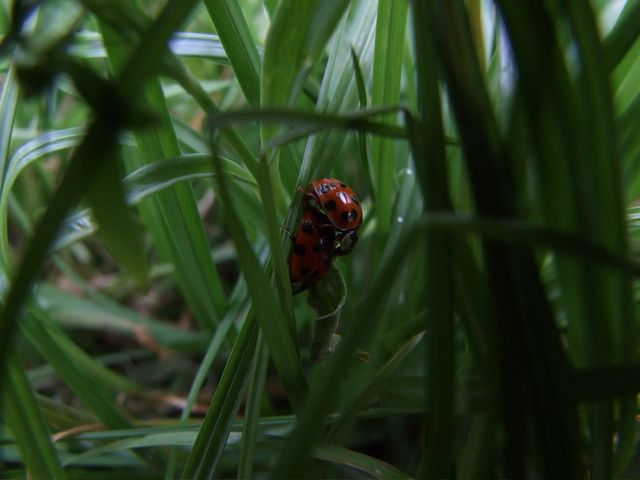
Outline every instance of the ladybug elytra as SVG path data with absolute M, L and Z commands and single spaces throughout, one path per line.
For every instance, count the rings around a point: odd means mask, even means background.
M 293 243 L 289 259 L 290 278 L 293 286 L 293 292 L 298 293 L 319 280 L 326 274 L 333 260 L 333 252 L 335 244 L 335 236 L 334 229 L 326 224 L 326 218 L 316 210 L 305 210 L 296 234 L 292 239 Z
M 306 204 L 324 213 L 330 222 L 339 230 L 357 230 L 360 226 L 362 222 L 362 210 L 357 196 L 351 188 L 339 180 L 332 178 L 315 179 L 311 183 L 305 190 L 306 198 Z

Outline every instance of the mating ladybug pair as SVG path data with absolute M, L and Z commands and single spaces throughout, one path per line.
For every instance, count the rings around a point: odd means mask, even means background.
M 362 222 L 362 210 L 357 197 L 353 190 L 341 181 L 331 178 L 313 180 L 304 190 L 303 213 L 296 235 L 292 237 L 293 245 L 289 259 L 290 275 L 294 294 L 302 291 L 323 277 L 328 271 L 335 256 L 342 256 L 351 252 L 358 240 L 358 230 Z

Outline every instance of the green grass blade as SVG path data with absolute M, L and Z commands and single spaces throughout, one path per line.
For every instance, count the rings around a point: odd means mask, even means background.
M 337 114 L 301 111 L 289 109 L 267 109 L 227 112 L 212 117 L 210 122 L 211 128 L 227 128 L 228 125 L 259 120 L 265 123 L 290 123 L 298 127 L 274 136 L 264 147 L 267 151 L 281 147 L 290 142 L 301 139 L 324 130 L 339 129 L 360 131 L 396 139 L 403 139 L 407 137 L 406 128 L 389 125 L 369 119 L 390 113 L 407 112 L 401 107 L 389 106 L 387 107 L 373 108 L 354 111 L 347 111 Z
M 427 406 L 428 416 L 424 474 L 429 478 L 440 478 L 450 475 L 453 447 L 454 350 L 453 283 L 451 240 L 450 236 L 426 233 L 426 284 L 425 299 L 429 309 L 427 324 L 430 334 L 428 338 L 428 363 L 431 367 L 427 382 L 428 401 Z M 448 178 L 438 76 L 438 63 L 435 45 L 427 30 L 429 23 L 429 7 L 419 2 L 414 2 L 413 6 L 417 72 L 418 118 L 415 124 L 410 124 L 411 142 L 416 167 L 422 190 L 426 212 L 452 209 L 448 185 Z
M 2 398 L 4 419 L 12 431 L 25 465 L 33 478 L 53 478 L 58 479 L 67 478 L 58 459 L 56 451 L 50 439 L 50 433 L 40 410 L 37 405 L 33 391 L 20 365 L 14 356 L 10 354 L 6 361 L 5 366 L 7 370 Z
M 113 112 L 109 110 L 103 117 L 99 114 L 90 127 L 83 142 L 75 152 L 69 164 L 65 175 L 45 214 L 35 229 L 33 238 L 27 247 L 24 258 L 14 278 L 3 310 L 0 316 L 0 356 L 5 354 L 18 316 L 28 295 L 30 287 L 44 260 L 64 215 L 75 205 L 99 175 L 101 166 L 114 155 L 117 137 L 122 125 L 122 119 L 112 118 Z M 126 80 L 130 83 L 142 82 L 153 72 L 154 63 L 158 64 L 172 30 L 176 30 L 189 12 L 194 2 L 182 2 L 177 12 L 172 11 L 179 2 L 171 1 L 161 15 L 162 21 L 156 22 L 143 39 L 144 47 L 138 47 L 136 54 L 129 59 L 123 70 L 127 73 Z M 149 55 L 150 59 L 145 60 L 148 70 L 136 70 L 137 58 L 141 55 Z M 148 43 L 146 39 L 154 39 L 154 43 Z M 163 40 L 162 35 L 168 36 Z
M 516 9 L 508 2 L 498 2 L 507 25 L 518 69 L 528 121 L 536 154 L 535 168 L 546 220 L 555 228 L 569 230 L 584 236 L 590 241 L 626 255 L 625 227 L 622 215 L 618 158 L 608 81 L 608 67 L 598 38 L 591 8 L 588 4 L 570 5 L 564 11 L 573 29 L 581 75 L 577 88 L 573 87 L 565 64 L 563 48 L 555 33 L 555 13 L 534 2 Z M 630 328 L 630 297 L 629 280 L 606 269 L 558 257 L 558 266 L 564 305 L 572 325 L 569 334 L 572 355 L 577 365 L 603 365 L 628 359 Z M 611 477 L 611 436 L 614 430 L 612 402 L 605 402 L 591 409 L 593 443 L 592 448 L 593 474 L 596 479 Z M 596 125 L 586 119 L 585 114 L 594 115 L 603 120 Z M 533 42 L 530 37 L 535 24 L 537 32 L 545 32 Z M 541 80 L 550 86 L 542 96 L 538 88 Z M 540 50 L 541 42 L 548 47 Z
M 396 2 L 378 1 L 378 11 L 377 15 L 371 102 L 373 106 L 385 106 L 397 104 L 400 97 L 400 85 L 404 52 L 408 5 L 408 0 L 401 0 Z M 376 200 L 376 217 L 380 231 L 385 233 L 391 226 L 391 214 L 394 201 L 394 173 L 396 169 L 394 142 L 374 136 L 371 143 L 371 153 L 369 169 L 371 176 L 371 182 Z M 394 124 L 396 119 L 392 116 L 386 118 L 386 122 Z
M 308 457 L 316 443 L 320 441 L 324 415 L 332 411 L 336 399 L 334 395 L 347 372 L 345 367 L 356 348 L 367 344 L 371 336 L 376 330 L 376 324 L 381 319 L 374 313 L 380 311 L 387 297 L 389 283 L 398 273 L 403 263 L 408 257 L 419 231 L 414 227 L 406 226 L 395 250 L 386 256 L 371 288 L 356 310 L 358 314 L 345 324 L 342 334 L 342 339 L 333 355 L 329 357 L 312 386 L 312 394 L 305 405 L 296 429 L 287 439 L 280 451 L 277 463 L 273 471 L 276 478 L 301 478 L 308 464 Z
M 138 285 L 144 286 L 150 269 L 145 247 L 142 232 L 125 200 L 125 192 L 123 187 L 119 159 L 114 157 L 109 160 L 102 173 L 88 193 L 88 199 L 94 216 L 99 226 L 99 234 L 114 257 L 131 275 Z
M 582 187 L 591 189 L 588 195 L 583 194 L 581 200 L 588 214 L 589 236 L 593 241 L 618 251 L 626 257 L 628 249 L 626 226 L 623 203 L 624 196 L 620 187 L 620 157 L 607 60 L 600 38 L 595 14 L 588 4 L 580 6 L 569 4 L 568 14 L 580 52 L 582 71 L 578 105 L 580 119 L 586 114 L 596 114 L 600 120 L 597 127 L 590 122 L 584 122 L 583 137 L 587 141 L 591 160 L 582 166 L 587 179 L 582 180 Z M 601 271 L 597 273 L 602 286 L 600 301 L 611 316 L 607 324 L 611 332 L 612 352 L 608 360 L 617 364 L 636 360 L 637 356 L 633 335 L 636 330 L 634 323 L 634 302 L 630 277 L 614 272 Z M 620 412 L 616 430 L 620 433 L 620 451 L 629 450 L 635 443 L 635 401 L 632 397 L 620 405 Z M 605 440 L 607 433 L 603 430 L 600 442 L 603 460 L 597 471 L 609 476 L 611 471 L 606 468 L 609 461 L 610 447 Z M 597 213 L 589 209 L 594 193 L 598 199 L 600 209 Z
M 124 180 L 124 185 L 127 192 L 127 202 L 130 206 L 138 204 L 144 200 L 177 184 L 194 180 L 213 176 L 210 154 L 192 154 L 176 158 L 157 161 L 143 166 L 129 174 Z M 51 249 L 60 250 L 95 233 L 97 228 L 92 221 L 87 210 L 82 210 L 66 218 Z M 223 167 L 227 175 L 240 183 L 244 183 L 257 191 L 257 186 L 254 179 L 243 167 L 228 159 L 223 159 Z M 259 212 L 261 208 L 256 197 L 247 197 L 252 211 Z M 262 222 L 255 221 L 254 225 L 262 227 Z M 261 218 L 261 214 L 256 213 L 255 218 Z M 0 216 L 4 213 L 0 208 Z
M 567 368 L 567 359 L 556 329 L 554 316 L 539 277 L 538 267 L 529 251 L 504 248 L 491 242 L 484 242 L 483 251 L 489 280 L 493 285 L 492 308 L 497 327 L 495 343 L 498 354 L 498 393 L 507 436 L 507 475 L 524 476 L 527 466 L 525 443 L 531 435 L 536 435 L 536 449 L 541 456 L 546 475 L 556 477 L 571 477 L 578 468 L 576 405 L 561 388 L 560 372 Z M 507 180 L 510 174 L 495 114 L 480 71 L 464 3 L 457 1 L 444 4 L 432 2 L 430 26 L 436 40 L 450 99 L 461 138 L 465 162 L 471 183 L 476 209 L 489 216 L 509 216 L 514 208 L 513 192 Z M 531 434 L 526 434 L 529 414 L 534 428 Z M 534 24 L 530 11 L 526 25 Z M 505 287 L 497 290 L 497 284 Z
M 2 225 L 8 225 L 11 192 L 20 173 L 32 163 L 49 154 L 58 152 L 79 145 L 86 132 L 84 128 L 71 128 L 45 134 L 30 140 L 17 149 L 6 162 L 0 198 L 0 221 Z M 3 269 L 7 272 L 13 268 L 10 263 L 11 251 L 7 229 L 3 229 L 0 233 L 0 254 L 3 260 Z
M 376 479 L 410 479 L 410 476 L 389 464 L 359 452 L 340 447 L 329 445 L 323 445 L 315 448 L 313 452 L 313 456 L 318 459 L 342 465 L 349 466 L 367 474 Z
M 55 237 L 58 227 L 66 213 L 72 206 L 76 204 L 85 189 L 96 177 L 99 169 L 95 166 L 108 159 L 109 154 L 108 150 L 114 146 L 117 132 L 110 126 L 97 119 L 88 132 L 84 142 L 78 147 L 58 190 L 54 196 L 47 211 L 36 227 L 33 237 L 28 246 L 19 268 L 12 280 L 11 287 L 6 299 L 5 305 L 0 316 L 0 352 L 4 354 L 10 341 L 13 330 L 30 290 L 31 285 L 46 257 L 47 252 Z
M 375 395 L 386 381 L 422 340 L 424 336 L 424 331 L 413 336 L 396 351 L 391 358 L 380 367 L 366 387 L 351 403 L 342 410 L 339 418 L 335 421 L 326 435 L 324 441 L 328 444 L 334 444 L 341 441 L 348 429 L 350 423 L 354 421 L 358 412 L 364 410 Z
M 176 272 L 176 280 L 186 300 L 194 311 L 201 326 L 211 331 L 218 322 L 226 303 L 220 279 L 210 254 L 202 223 L 198 214 L 191 185 L 177 185 L 172 191 L 164 191 L 153 201 L 141 205 L 140 210 L 145 224 L 150 230 L 153 240 L 161 255 L 173 264 Z M 150 130 L 136 132 L 135 136 L 140 152 L 135 163 L 135 169 L 158 160 L 179 156 L 180 152 L 170 116 L 158 80 L 154 79 L 147 88 L 144 94 L 148 104 L 161 116 L 161 120 L 157 126 Z M 117 71 L 121 68 L 127 55 L 119 49 L 119 40 L 105 30 L 106 35 L 105 42 L 110 60 Z
M 263 395 L 268 364 L 269 357 L 268 350 L 265 340 L 260 336 L 257 341 L 257 346 L 253 363 L 247 395 L 247 405 L 245 410 L 245 414 L 237 478 L 239 479 L 252 478 L 253 467 L 256 451 L 256 443 L 258 432 L 261 408 L 263 401 Z
M 139 390 L 139 386 L 125 377 L 107 369 L 89 356 L 70 340 L 60 327 L 47 320 L 44 312 L 35 310 L 37 316 L 30 317 L 24 322 L 23 331 L 26 336 L 48 361 L 58 374 L 97 417 L 106 424 L 113 427 L 122 428 L 130 426 L 118 408 L 107 400 L 116 391 L 134 391 Z
M 640 34 L 640 3 L 634 2 L 626 2 L 626 7 L 628 11 L 623 13 L 613 29 L 605 39 L 603 44 L 604 56 L 607 66 L 607 70 L 610 74 L 619 64 L 630 50 Z
M 479 477 L 485 478 L 489 476 L 487 469 L 493 446 L 490 440 L 493 436 L 495 429 L 495 421 L 487 414 L 480 414 L 473 419 L 469 434 L 461 454 L 461 457 L 458 464 L 459 469 L 457 473 L 459 480 L 473 480 Z
M 243 306 L 237 311 L 229 311 L 229 312 L 214 335 L 204 356 L 192 383 L 185 405 L 180 417 L 180 426 L 185 426 L 190 415 L 192 407 L 195 402 L 213 362 L 216 358 L 227 334 L 232 325 L 232 321 L 236 321 L 236 316 L 246 316 L 246 310 Z M 175 471 L 177 458 L 175 448 L 171 453 L 168 466 L 165 473 L 165 478 L 168 480 L 176 478 Z M 244 289 L 239 287 L 235 293 L 243 293 Z
M 352 3 L 349 14 L 352 20 L 344 19 L 336 33 L 323 76 L 321 89 L 315 108 L 317 112 L 340 112 L 354 109 L 358 105 L 357 82 L 354 78 L 353 60 L 346 54 L 354 49 L 361 63 L 361 72 L 366 79 L 370 73 L 375 31 L 376 10 L 370 7 L 370 2 Z M 335 132 L 322 132 L 308 138 L 297 184 L 303 185 L 313 178 L 327 175 L 331 168 L 348 162 L 338 162 L 346 135 Z
M 231 65 L 249 105 L 257 108 L 260 104 L 260 83 L 261 61 L 249 28 L 238 3 L 236 0 L 204 0 L 205 5 L 212 19 Z
M 428 229 L 445 229 L 457 234 L 470 233 L 475 233 L 490 239 L 499 240 L 511 245 L 534 247 L 551 250 L 587 262 L 594 262 L 634 276 L 640 276 L 640 263 L 631 259 L 623 257 L 617 253 L 592 243 L 577 235 L 537 226 L 525 221 L 515 220 L 505 218 L 497 220 L 468 215 L 439 212 L 434 212 L 424 215 L 423 222 Z
M 262 106 L 271 107 L 286 107 L 299 93 L 312 65 L 316 62 L 324 50 L 326 44 L 349 3 L 344 0 L 339 0 L 332 2 L 324 2 L 317 0 L 302 2 L 291 0 L 281 0 L 266 40 L 262 77 L 261 96 Z M 270 139 L 276 131 L 272 128 L 263 127 L 261 136 L 264 143 Z M 296 19 L 297 28 L 289 28 L 292 17 Z
M 18 85 L 15 78 L 15 71 L 13 67 L 7 71 L 3 84 L 2 93 L 0 97 L 0 110 L 1 114 L 0 121 L 0 171 L 3 183 L 8 165 L 11 142 L 11 138 L 18 99 Z
M 193 478 L 212 477 L 227 439 L 228 434 L 240 404 L 254 354 L 259 330 L 255 312 L 250 312 L 237 338 L 209 409 L 201 427 L 186 464 L 180 478 Z
M 366 109 L 368 106 L 368 101 L 367 90 L 365 84 L 364 76 L 357 53 L 352 46 L 351 51 L 351 58 L 356 77 L 356 82 L 360 109 Z M 371 174 L 369 168 L 369 148 L 367 142 L 367 136 L 362 132 L 358 132 L 358 139 L 360 154 L 360 158 L 364 169 L 368 178 L 371 178 Z
M 66 328 L 109 332 L 134 339 L 142 333 L 150 335 L 153 340 L 163 347 L 178 350 L 182 349 L 186 350 L 199 349 L 206 344 L 207 338 L 204 332 L 185 331 L 168 322 L 161 322 L 123 306 L 102 294 L 98 293 L 85 284 L 79 284 L 87 298 L 83 298 L 61 290 L 50 284 L 41 284 L 37 290 L 36 296 L 39 303 L 46 307 L 48 318 Z M 73 274 L 59 260 L 55 264 L 71 278 Z

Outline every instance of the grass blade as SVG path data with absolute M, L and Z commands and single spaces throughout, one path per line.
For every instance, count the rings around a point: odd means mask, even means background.
M 424 473 L 427 478 L 442 478 L 450 475 L 453 452 L 454 354 L 453 283 L 451 239 L 446 235 L 426 233 L 426 283 L 425 300 L 430 310 L 427 321 L 430 334 L 428 338 L 428 363 L 430 367 L 427 387 L 428 397 L 427 410 L 429 414 L 428 418 Z M 414 2 L 413 6 L 416 53 L 418 108 L 418 119 L 415 125 L 410 124 L 411 142 L 416 167 L 422 190 L 426 211 L 452 209 L 448 185 L 448 179 L 438 77 L 438 63 L 433 39 L 428 35 L 429 7 L 422 2 Z
M 220 316 L 226 305 L 226 301 L 220 279 L 211 257 L 201 221 L 198 214 L 191 186 L 184 184 L 176 186 L 174 190 L 163 192 L 153 201 L 140 206 L 142 217 L 152 236 L 155 244 L 163 257 L 171 261 L 175 269 L 177 282 L 203 328 L 210 331 L 218 323 Z M 135 168 L 139 168 L 154 161 L 165 158 L 178 157 L 180 152 L 170 116 L 158 80 L 154 79 L 143 92 L 148 104 L 161 116 L 161 123 L 151 130 L 134 132 L 141 156 L 136 157 Z M 103 29 L 105 34 L 105 44 L 114 70 L 119 71 L 125 68 L 126 53 L 121 50 L 117 37 L 107 29 Z
M 260 416 L 269 357 L 267 345 L 262 336 L 259 336 L 250 376 L 250 381 L 247 394 L 247 403 L 242 438 L 237 478 L 242 479 L 252 478 L 253 466 L 256 450 L 256 442 L 258 433 Z
M 298 2 L 294 0 L 281 0 L 266 41 L 261 92 L 262 98 L 262 106 L 271 107 L 287 107 L 301 90 L 304 81 L 310 70 L 310 66 L 314 64 L 322 53 L 328 40 L 348 5 L 348 1 L 340 0 L 332 2 L 323 2 L 316 0 L 305 2 Z M 273 129 L 263 129 L 262 138 L 265 143 L 274 133 Z M 290 28 L 291 18 L 296 18 L 297 28 Z
M 257 317 L 268 344 L 276 368 L 281 377 L 295 411 L 298 411 L 307 393 L 308 389 L 302 368 L 300 357 L 284 313 L 272 289 L 265 287 L 269 284 L 267 277 L 250 245 L 240 222 L 230 195 L 229 186 L 225 179 L 220 160 L 214 148 L 214 162 L 218 191 L 224 207 L 228 214 L 227 218 L 229 229 L 235 245 L 240 266 L 244 275 Z
M 402 0 L 394 2 L 379 1 L 377 15 L 371 102 L 373 106 L 385 106 L 397 104 L 400 98 L 400 85 L 404 52 L 408 5 L 408 0 Z M 394 201 L 393 181 L 396 168 L 394 142 L 374 136 L 371 143 L 371 153 L 369 169 L 371 176 L 371 182 L 376 200 L 376 217 L 380 231 L 385 233 L 391 226 L 391 214 Z M 392 116 L 385 117 L 385 123 L 394 124 L 396 119 Z
M 99 226 L 99 233 L 108 248 L 114 256 L 131 275 L 138 285 L 145 286 L 150 267 L 145 250 L 142 232 L 132 215 L 132 213 L 125 200 L 125 192 L 122 184 L 121 171 L 119 160 L 115 157 L 108 160 L 100 177 L 89 191 L 88 196 L 92 211 Z
M 212 19 L 231 65 L 249 105 L 257 108 L 260 104 L 260 82 L 261 60 L 250 31 L 237 0 L 205 0 L 204 3 Z
M 372 287 L 357 309 L 358 314 L 345 323 L 342 339 L 333 355 L 327 359 L 326 363 L 314 382 L 312 392 L 300 416 L 300 420 L 296 428 L 283 445 L 274 471 L 274 478 L 301 478 L 308 464 L 308 458 L 314 446 L 320 441 L 324 416 L 334 408 L 335 396 L 331 393 L 336 391 L 347 373 L 344 368 L 357 346 L 366 345 L 380 318 L 374 312 L 380 312 L 388 293 L 388 282 L 397 275 L 403 263 L 407 259 L 418 234 L 418 229 L 407 227 L 397 244 L 397 248 L 386 257 Z
M 325 461 L 352 467 L 371 476 L 376 479 L 411 479 L 409 475 L 386 463 L 358 452 L 340 447 L 328 445 L 323 445 L 315 448 L 313 452 L 314 457 Z
M 89 129 L 82 144 L 78 147 L 69 164 L 65 175 L 44 216 L 35 229 L 34 235 L 25 252 L 24 259 L 14 277 L 0 317 L 0 355 L 5 355 L 17 320 L 32 283 L 44 260 L 64 215 L 75 205 L 99 175 L 101 168 L 115 152 L 115 147 L 118 134 L 123 125 L 111 116 L 114 112 L 108 111 L 104 117 L 99 114 Z M 195 3 L 194 1 L 180 2 L 170 1 L 161 15 L 162 20 L 155 23 L 143 40 L 144 47 L 139 47 L 124 67 L 125 75 L 120 80 L 127 79 L 127 87 L 142 82 L 154 71 L 154 63 L 158 64 L 172 31 L 178 28 Z M 137 57 L 143 55 L 151 56 L 145 60 L 148 70 L 135 70 L 139 66 Z M 155 39 L 154 43 L 147 43 L 148 39 Z
M 495 285 L 502 284 L 506 288 L 493 291 L 492 306 L 497 324 L 495 344 L 498 352 L 498 393 L 507 435 L 507 475 L 524 477 L 526 469 L 525 447 L 527 424 L 525 418 L 531 416 L 544 470 L 549 477 L 571 477 L 578 469 L 576 406 L 561 388 L 560 372 L 568 368 L 565 354 L 556 330 L 555 319 L 540 280 L 536 264 L 529 251 L 504 248 L 491 242 L 484 242 L 483 253 L 490 282 Z M 465 7 L 461 0 L 445 4 L 431 3 L 430 25 L 436 41 L 458 129 L 461 136 L 465 162 L 469 173 L 476 209 L 484 215 L 500 217 L 510 215 L 515 205 L 508 181 L 509 173 L 499 130 L 473 45 Z M 573 446 L 572 451 L 560 453 L 567 445 Z M 513 379 L 521 379 L 519 385 Z
M 250 312 L 237 338 L 213 399 L 180 478 L 209 478 L 213 476 L 216 466 L 226 442 L 229 431 L 241 402 L 245 384 L 248 377 L 258 336 L 258 326 L 255 313 Z
M 6 375 L 2 398 L 4 418 L 11 429 L 25 464 L 33 478 L 53 478 L 58 479 L 67 478 L 57 457 L 56 451 L 50 439 L 50 434 L 41 412 L 36 403 L 33 391 L 21 367 L 13 355 L 9 355 L 5 363 Z

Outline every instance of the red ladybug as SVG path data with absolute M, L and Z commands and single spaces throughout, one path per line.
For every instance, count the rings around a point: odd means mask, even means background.
M 344 231 L 357 230 L 360 226 L 362 222 L 362 210 L 357 196 L 351 188 L 339 180 L 332 178 L 315 179 L 311 183 L 305 190 L 305 206 L 312 208 L 324 213 L 333 226 L 339 230 Z
M 294 294 L 302 291 L 322 278 L 327 272 L 333 260 L 334 250 L 336 246 L 335 229 L 328 224 L 328 219 L 315 209 L 305 209 L 295 237 L 292 237 L 293 244 L 289 259 L 290 277 Z

